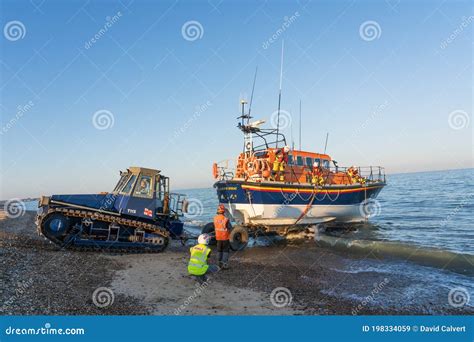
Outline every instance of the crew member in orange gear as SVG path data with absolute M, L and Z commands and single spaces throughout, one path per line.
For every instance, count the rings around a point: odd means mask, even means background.
M 225 269 L 229 268 L 228 264 L 230 245 L 229 238 L 232 227 L 229 219 L 225 215 L 225 209 L 224 205 L 220 204 L 217 210 L 217 214 L 214 218 L 214 225 L 217 243 L 218 258 L 218 262 L 219 266 Z

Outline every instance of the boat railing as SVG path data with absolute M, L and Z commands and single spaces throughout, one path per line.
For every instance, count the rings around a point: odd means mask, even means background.
M 216 178 L 223 180 L 230 180 L 235 178 L 258 182 L 267 181 L 275 181 L 275 176 L 272 171 L 273 167 L 266 157 L 261 156 L 257 153 L 253 153 L 247 157 L 243 156 L 236 161 L 231 160 L 225 160 L 217 163 L 217 171 Z M 318 184 L 331 185 L 341 185 L 364 184 L 386 182 L 386 176 L 384 167 L 378 166 L 330 166 L 330 167 L 320 167 L 320 176 L 323 180 Z M 287 164 L 284 173 L 284 183 L 297 184 L 306 184 L 314 182 L 313 173 L 313 168 L 307 165 Z M 249 163 L 253 165 L 260 165 L 255 169 L 251 170 L 247 167 Z
M 217 177 L 221 180 L 230 180 L 234 178 L 235 176 L 236 171 L 235 162 L 232 160 L 224 160 L 217 163 Z
M 341 173 L 348 174 L 353 170 L 356 170 L 356 174 L 364 179 L 369 182 L 375 183 L 376 182 L 386 182 L 385 168 L 380 166 L 348 166 L 350 167 L 344 166 L 332 166 L 327 169 L 331 172 L 337 174 Z
M 275 129 L 261 129 L 254 133 L 254 138 L 260 138 L 260 142 L 253 145 L 253 152 L 261 151 L 265 151 L 271 148 L 278 148 L 278 146 L 282 147 L 287 145 L 286 138 L 282 133 Z
M 378 166 L 331 166 L 329 167 L 322 167 L 319 169 L 320 185 L 341 185 L 364 184 L 368 184 L 386 182 L 386 176 L 384 167 Z M 304 165 L 288 164 L 285 169 L 285 182 L 304 184 L 311 183 L 315 181 L 313 170 L 311 166 Z

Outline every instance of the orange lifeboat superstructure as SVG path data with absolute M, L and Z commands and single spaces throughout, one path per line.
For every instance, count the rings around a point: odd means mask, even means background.
M 293 150 L 288 153 L 288 162 L 284 171 L 284 182 L 291 184 L 295 183 L 300 184 L 311 183 L 311 179 L 315 162 L 320 166 L 321 172 L 321 176 L 324 180 L 324 184 L 353 184 L 357 181 L 363 181 L 363 177 L 357 178 L 360 173 L 358 168 L 343 168 L 331 169 L 332 158 L 327 154 L 324 154 L 297 150 Z M 272 178 L 272 166 L 276 157 L 276 148 L 270 148 L 259 152 L 241 153 L 237 156 L 235 178 L 237 179 L 252 180 L 257 182 L 268 181 L 274 181 Z M 214 164 L 213 174 L 216 179 L 217 168 L 217 164 Z

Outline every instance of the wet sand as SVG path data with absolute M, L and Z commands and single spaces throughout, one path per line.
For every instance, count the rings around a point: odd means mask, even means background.
M 231 255 L 231 269 L 219 271 L 211 276 L 206 284 L 201 285 L 187 275 L 188 247 L 173 242 L 166 252 L 159 254 L 133 254 L 113 255 L 104 253 L 62 251 L 36 235 L 33 213 L 28 212 L 18 219 L 4 218 L 0 220 L 1 285 L 0 296 L 3 304 L 0 308 L 0 314 L 90 314 L 229 315 L 386 314 L 474 314 L 472 303 L 456 308 L 448 304 L 449 288 L 456 285 L 458 278 L 442 271 L 397 260 L 383 260 L 373 256 L 351 255 L 318 246 L 315 241 L 292 241 L 265 247 L 253 247 Z M 114 302 L 101 308 L 95 305 L 92 298 L 95 290 L 101 286 L 113 291 Z M 449 279 L 449 283 L 433 280 L 441 276 Z M 215 263 L 215 252 L 210 260 Z

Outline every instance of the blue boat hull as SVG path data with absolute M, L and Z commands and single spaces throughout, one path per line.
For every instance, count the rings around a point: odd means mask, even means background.
M 271 182 L 262 183 L 248 182 L 236 180 L 222 180 L 214 184 L 217 191 L 219 202 L 225 205 L 228 211 L 239 224 L 248 225 L 281 226 L 298 224 L 302 225 L 315 224 L 327 221 L 358 222 L 366 220 L 365 209 L 366 205 L 374 202 L 376 197 L 385 185 L 383 182 L 373 183 L 363 186 L 359 184 L 349 185 L 334 185 L 318 188 L 308 185 L 287 184 Z

